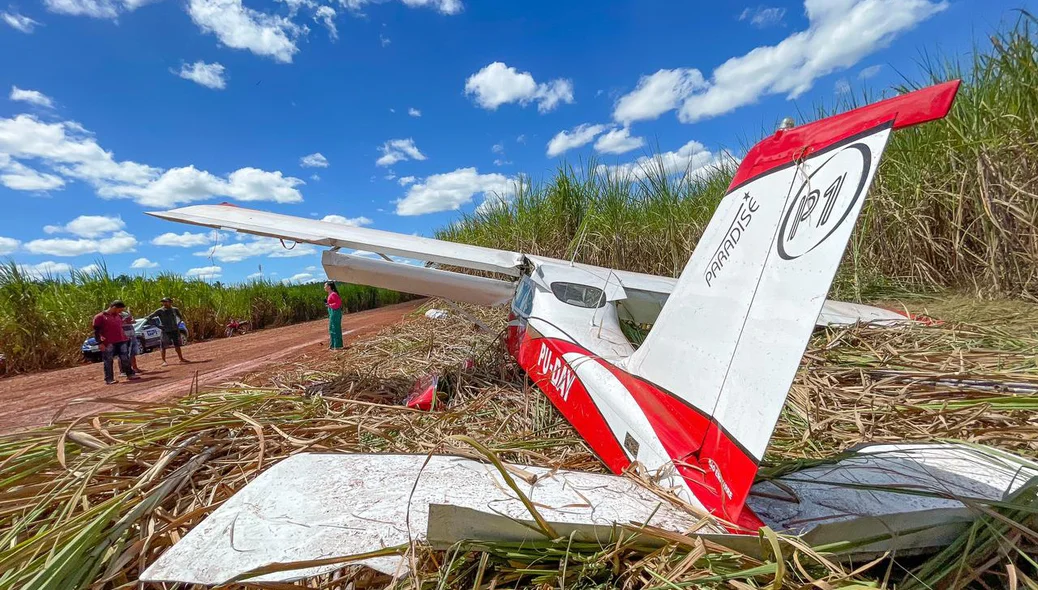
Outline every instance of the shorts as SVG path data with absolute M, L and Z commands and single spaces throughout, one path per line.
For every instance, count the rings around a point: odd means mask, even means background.
M 167 332 L 163 331 L 161 339 L 161 348 L 165 349 L 171 346 L 178 347 L 183 345 L 182 340 L 182 335 L 179 331 L 173 332 Z

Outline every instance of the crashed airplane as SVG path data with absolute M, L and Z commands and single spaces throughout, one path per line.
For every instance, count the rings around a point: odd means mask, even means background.
M 888 445 L 864 450 L 854 459 L 809 471 L 754 500 L 755 476 L 815 325 L 911 321 L 902 314 L 873 307 L 825 300 L 891 132 L 945 117 L 960 84 L 953 80 L 798 127 L 781 129 L 749 150 L 679 279 L 598 267 L 555 259 L 220 205 L 193 206 L 151 214 L 168 220 L 328 247 L 322 260 L 329 279 L 484 305 L 510 305 L 507 349 L 612 472 L 619 474 L 636 465 L 698 513 L 708 513 L 726 524 L 714 534 L 739 536 L 769 525 L 778 530 L 826 536 L 822 527 L 858 519 L 856 527 L 838 527 L 843 539 L 903 531 L 900 548 L 921 548 L 940 541 L 940 534 L 919 537 L 920 514 L 944 510 L 962 522 L 961 503 L 944 497 L 937 504 L 857 491 L 827 494 L 833 481 L 923 486 L 980 500 L 1002 500 L 1038 473 L 1030 463 L 986 449 L 951 445 Z M 219 583 L 221 575 L 177 574 L 177 565 L 216 550 L 222 529 L 204 524 L 150 568 L 145 579 Z M 375 551 L 381 547 L 347 537 L 319 544 L 310 536 L 264 554 L 270 562 Z M 279 464 L 238 494 L 266 500 L 267 515 L 284 514 L 314 501 L 305 493 L 290 501 L 249 489 L 271 479 Z M 335 475 L 329 466 L 308 470 L 323 479 L 352 481 L 376 464 L 348 460 Z M 515 499 L 498 484 L 470 509 L 497 514 L 491 504 Z M 431 535 L 434 518 L 429 506 L 458 503 L 442 497 L 424 505 Z M 210 517 L 213 522 L 237 517 L 230 502 Z M 633 512 L 613 511 L 615 521 L 650 513 L 644 506 Z M 427 262 L 425 267 L 392 262 L 391 255 Z M 382 260 L 344 253 L 343 249 L 374 251 Z M 410 480 L 420 477 L 412 463 L 400 462 Z M 480 276 L 445 270 L 440 266 L 480 271 Z M 677 530 L 682 519 L 667 512 L 667 518 Z M 228 565 L 226 577 L 248 571 Z M 295 486 L 324 485 L 294 478 Z M 237 509 L 259 510 L 242 499 Z M 529 482 L 528 493 L 549 484 Z M 251 554 L 254 566 L 265 559 Z

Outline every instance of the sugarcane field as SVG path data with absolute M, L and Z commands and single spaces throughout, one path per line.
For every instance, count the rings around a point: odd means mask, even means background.
M 1038 590 L 1038 24 L 1030 1 L 786 0 L 761 5 L 648 2 L 495 5 L 457 0 L 349 1 L 190 0 L 186 3 L 48 0 L 0 12 L 11 56 L 9 111 L 0 114 L 0 189 L 14 204 L 0 237 L 0 590 L 229 589 L 733 589 Z

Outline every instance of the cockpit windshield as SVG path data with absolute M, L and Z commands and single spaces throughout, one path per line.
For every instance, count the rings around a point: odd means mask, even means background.
M 551 289 L 556 298 L 565 303 L 571 305 L 584 308 L 597 308 L 602 307 L 605 303 L 605 296 L 603 290 L 596 287 L 574 283 L 564 282 L 555 282 L 551 284 Z

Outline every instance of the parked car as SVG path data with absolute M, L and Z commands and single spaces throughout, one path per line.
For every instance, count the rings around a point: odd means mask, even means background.
M 145 319 L 137 319 L 134 324 L 134 332 L 143 352 L 149 352 L 161 346 L 161 332 L 157 318 L 148 323 Z M 81 349 L 85 360 L 92 362 L 100 362 L 102 359 L 100 347 L 95 338 L 91 335 L 83 343 Z M 183 342 L 186 343 L 188 338 L 188 331 L 184 322 L 180 322 L 179 327 Z

